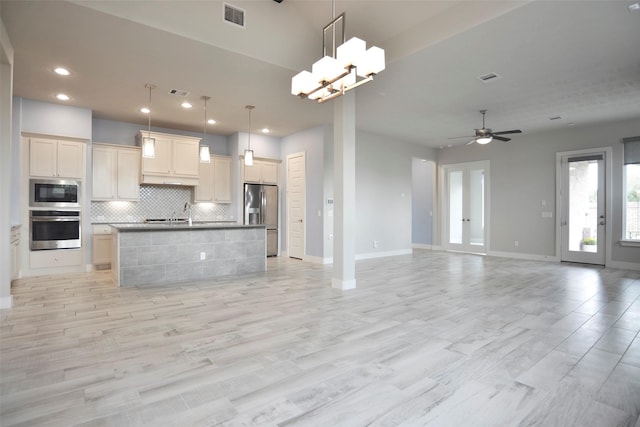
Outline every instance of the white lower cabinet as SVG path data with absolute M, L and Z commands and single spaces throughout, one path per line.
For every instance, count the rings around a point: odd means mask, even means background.
M 64 249 L 62 250 L 50 250 L 30 251 L 30 268 L 52 268 L 59 267 L 82 266 L 82 249 Z
M 112 242 L 111 227 L 107 225 L 93 225 L 92 250 L 92 265 L 100 265 L 111 264 L 112 259 L 111 248 Z

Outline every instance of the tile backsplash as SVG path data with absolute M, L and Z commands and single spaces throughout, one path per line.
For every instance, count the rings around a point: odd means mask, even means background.
M 190 203 L 193 199 L 193 187 L 147 185 L 140 185 L 140 201 L 136 202 L 112 201 L 91 201 L 91 223 L 113 223 L 142 222 L 146 219 L 153 218 L 187 218 L 188 214 L 184 209 L 185 203 Z M 196 221 L 207 221 L 236 220 L 233 216 L 233 211 L 230 204 L 192 203 L 192 219 Z

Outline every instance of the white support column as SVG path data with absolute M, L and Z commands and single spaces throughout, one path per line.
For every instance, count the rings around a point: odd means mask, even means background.
M 11 267 L 12 259 L 10 241 L 10 215 L 12 180 L 12 170 L 18 165 L 12 165 L 12 116 L 13 76 L 13 64 L 14 52 L 3 23 L 0 17 L 0 132 L 0 309 L 9 308 L 13 306 L 11 291 Z
M 355 119 L 355 91 L 349 91 L 342 96 L 334 100 L 334 255 L 332 287 L 344 290 L 356 288 L 355 269 L 355 146 L 356 140 Z

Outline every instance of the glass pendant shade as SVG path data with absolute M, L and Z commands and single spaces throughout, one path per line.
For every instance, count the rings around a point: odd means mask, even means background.
M 357 66 L 357 74 L 362 77 L 368 77 L 374 74 L 377 74 L 381 71 L 385 69 L 385 54 L 383 49 L 374 46 L 369 48 L 362 57 Z
M 155 156 L 155 138 L 149 137 L 143 137 L 142 140 L 142 156 L 146 158 L 154 158 Z
M 151 138 L 151 92 L 156 86 L 150 83 L 145 84 L 145 88 L 149 89 L 149 98 L 147 110 L 148 110 L 148 132 L 147 137 L 142 137 L 142 157 L 149 158 L 155 158 L 155 138 Z
M 303 94 L 307 95 L 317 88 L 318 84 L 315 80 L 314 75 L 310 72 L 305 70 L 301 72 L 292 78 L 292 88 L 291 93 L 294 95 L 298 95 Z
M 490 143 L 492 141 L 492 137 L 490 136 L 488 137 L 480 137 L 476 139 L 476 141 L 478 144 L 482 144 L 482 145 Z
M 247 166 L 252 166 L 254 162 L 253 159 L 254 158 L 253 153 L 254 155 L 253 150 L 245 149 L 244 154 L 244 164 Z
M 200 148 L 199 155 L 200 153 L 200 162 L 205 163 L 211 163 L 210 150 L 209 146 L 205 145 L 201 145 Z
M 336 59 L 329 56 L 325 56 L 314 63 L 312 67 L 312 73 L 314 77 L 314 80 L 318 83 L 328 82 L 334 80 L 346 71 L 340 65 Z
M 355 36 L 337 48 L 337 60 L 340 66 L 345 69 L 351 65 L 358 66 L 358 63 L 365 53 L 366 49 L 366 42 L 356 37 Z

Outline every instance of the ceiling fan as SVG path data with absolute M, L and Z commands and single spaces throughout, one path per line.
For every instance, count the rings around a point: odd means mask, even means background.
M 466 136 L 450 138 L 448 139 L 467 138 L 473 137 L 474 139 L 467 143 L 467 145 L 474 143 L 483 144 L 487 144 L 493 140 L 493 139 L 503 141 L 510 141 L 512 138 L 507 138 L 500 135 L 523 133 L 521 130 L 509 130 L 505 131 L 493 132 L 492 129 L 485 127 L 485 115 L 488 110 L 484 109 L 479 111 L 481 112 L 483 119 L 482 128 L 478 129 L 475 129 L 475 136 Z

